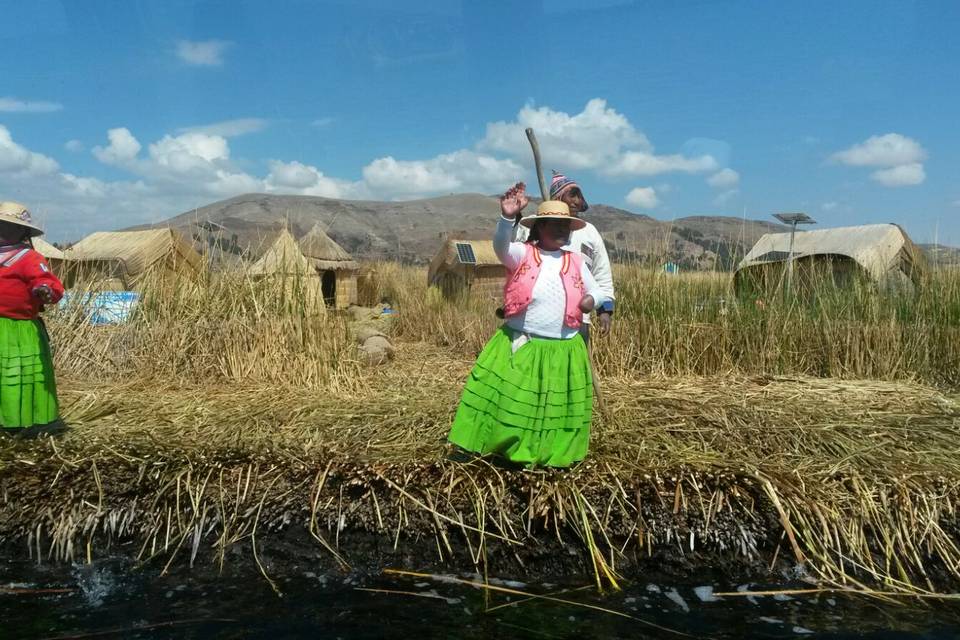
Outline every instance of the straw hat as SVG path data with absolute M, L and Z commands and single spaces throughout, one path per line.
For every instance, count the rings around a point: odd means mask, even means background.
M 6 202 L 0 202 L 0 222 L 4 222 L 28 228 L 28 235 L 32 237 L 43 235 L 44 231 L 34 224 L 29 211 L 24 205 L 14 202 L 8 201 Z
M 570 222 L 570 230 L 577 230 L 586 227 L 586 222 L 572 215 L 568 205 L 562 201 L 548 200 L 541 203 L 538 207 L 536 215 L 526 217 L 521 220 L 520 224 L 530 229 L 538 220 L 566 220 Z

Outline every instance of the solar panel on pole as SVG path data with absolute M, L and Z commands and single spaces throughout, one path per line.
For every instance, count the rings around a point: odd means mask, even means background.
M 791 225 L 790 237 L 787 261 L 787 294 L 791 293 L 793 276 L 793 252 L 796 227 L 799 224 L 814 224 L 817 222 L 806 214 L 801 212 L 795 213 L 785 213 L 773 214 L 774 217 L 783 223 Z

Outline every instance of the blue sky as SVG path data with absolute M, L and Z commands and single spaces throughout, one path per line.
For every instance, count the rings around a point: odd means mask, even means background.
M 253 191 L 364 199 L 406 199 L 460 192 L 495 193 L 519 178 L 536 185 L 523 127 L 535 127 L 548 165 L 574 176 L 590 199 L 667 220 L 690 215 L 734 215 L 768 219 L 774 211 L 806 211 L 823 226 L 900 222 L 916 240 L 960 244 L 960 6 L 959 2 L 651 2 L 566 0 L 457 2 L 230 0 L 191 1 L 0 0 L 5 26 L 0 35 L 0 199 L 16 199 L 32 207 L 55 241 L 168 217 L 217 200 Z

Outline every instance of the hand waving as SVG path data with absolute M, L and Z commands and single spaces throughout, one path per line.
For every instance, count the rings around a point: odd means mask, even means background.
M 517 218 L 529 202 L 529 198 L 525 192 L 525 183 L 519 182 L 505 192 L 500 198 L 501 214 L 506 218 Z

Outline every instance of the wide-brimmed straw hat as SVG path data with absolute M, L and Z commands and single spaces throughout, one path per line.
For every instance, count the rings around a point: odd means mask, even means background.
M 576 230 L 581 229 L 586 226 L 586 222 L 572 215 L 568 205 L 562 201 L 552 200 L 548 200 L 541 203 L 538 207 L 536 215 L 526 217 L 521 220 L 520 224 L 530 229 L 537 221 L 544 220 L 564 220 L 569 221 L 571 230 Z
M 0 202 L 0 222 L 4 222 L 21 226 L 28 229 L 28 235 L 32 237 L 43 235 L 44 231 L 33 223 L 29 210 L 24 205 L 14 202 L 8 201 L 6 202 Z

